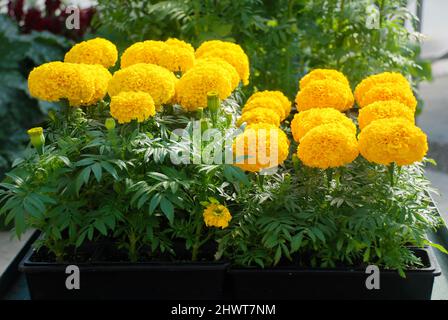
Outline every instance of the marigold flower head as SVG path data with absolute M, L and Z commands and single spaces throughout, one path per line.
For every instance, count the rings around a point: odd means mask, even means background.
M 281 101 L 276 97 L 272 95 L 260 95 L 247 101 L 242 110 L 243 114 L 251 110 L 260 108 L 269 109 L 275 112 L 279 115 L 281 122 L 286 118 L 285 110 L 283 106 Z
M 291 110 L 291 101 L 280 91 L 272 91 L 267 90 L 263 91 L 259 91 L 251 95 L 247 101 L 247 103 L 257 98 L 262 97 L 272 97 L 278 99 L 281 103 L 284 109 L 284 116 L 285 118 L 290 114 Z
M 262 108 L 255 108 L 243 113 L 237 122 L 237 125 L 240 126 L 244 123 L 247 123 L 248 125 L 258 123 L 268 123 L 276 126 L 280 126 L 280 116 L 274 111 L 270 109 Z
M 354 161 L 359 154 L 356 136 L 353 131 L 342 125 L 337 123 L 330 123 L 328 124 L 321 125 L 312 129 L 302 138 L 298 147 L 297 155 L 302 162 L 307 166 L 316 168 L 325 169 L 343 166 Z
M 320 125 L 334 123 L 339 124 L 343 126 L 349 130 L 353 135 L 356 135 L 356 127 L 352 120 L 340 112 L 335 109 L 331 108 L 319 108 L 317 109 L 312 109 L 300 112 L 295 115 L 291 123 L 291 131 L 294 139 L 297 143 L 312 129 Z
M 212 40 L 202 43 L 201 45 L 196 51 L 196 58 L 209 57 L 218 57 L 226 61 L 235 67 L 244 85 L 247 85 L 249 82 L 249 77 L 250 73 L 249 66 L 249 60 L 243 49 L 238 45 L 234 43 L 217 40 Z
M 394 83 L 387 83 L 383 84 L 379 84 L 373 87 L 363 95 L 361 100 L 358 104 L 360 108 L 362 108 L 372 103 L 379 101 L 387 101 L 394 100 L 400 102 L 404 104 L 410 108 L 412 112 L 415 112 L 417 104 L 417 101 L 410 87 L 402 84 Z
M 317 80 L 333 80 L 345 85 L 349 87 L 350 85 L 348 80 L 343 73 L 333 69 L 314 69 L 303 77 L 300 81 L 299 84 L 299 88 L 302 89 L 304 88 L 310 83 Z
M 95 93 L 95 76 L 86 65 L 60 62 L 49 62 L 35 68 L 30 72 L 28 79 L 28 85 L 31 96 L 46 101 L 55 102 L 66 98 L 72 106 L 77 106 L 90 102 Z
M 314 108 L 333 108 L 340 111 L 345 111 L 349 109 L 353 106 L 354 100 L 350 87 L 334 80 L 316 80 L 311 82 L 298 92 L 295 102 L 299 111 L 302 111 Z
M 66 54 L 64 60 L 66 62 L 75 63 L 94 64 L 98 64 L 103 66 L 107 68 L 114 66 L 117 60 L 118 56 L 117 49 L 113 43 L 108 40 L 101 38 L 97 38 L 88 40 L 74 45 Z
M 174 95 L 175 90 L 176 78 L 174 74 L 166 69 L 157 65 L 142 63 L 137 63 L 114 73 L 112 78 L 109 83 L 108 92 L 111 97 L 123 91 L 140 91 L 149 93 L 154 100 L 155 106 L 159 106 L 170 101 Z
M 410 108 L 403 104 L 397 101 L 392 100 L 390 101 L 378 101 L 371 104 L 359 110 L 358 120 L 359 126 L 361 130 L 372 122 L 379 119 L 398 118 L 404 118 L 412 123 L 416 123 L 415 122 L 414 114 Z
M 149 41 L 137 42 L 128 47 L 123 53 L 121 57 L 121 68 L 125 68 L 135 64 L 144 63 L 150 64 L 154 64 L 158 65 L 159 59 L 167 45 L 162 41 L 147 40 Z
M 362 80 L 356 87 L 354 93 L 358 105 L 363 106 L 367 105 L 367 103 L 363 102 L 363 97 L 369 90 L 378 85 L 383 84 L 400 84 L 410 88 L 410 85 L 408 81 L 404 76 L 399 73 L 395 72 L 384 72 L 378 74 L 372 75 Z
M 232 218 L 230 211 L 223 205 L 214 203 L 212 203 L 206 207 L 203 214 L 204 221 L 207 227 L 227 228 Z
M 85 65 L 86 68 L 90 70 L 94 78 L 95 92 L 91 99 L 81 104 L 87 106 L 96 104 L 99 101 L 103 99 L 107 92 L 108 88 L 109 81 L 112 79 L 112 75 L 106 68 L 101 65 L 95 64 L 97 65 Z
M 207 96 L 208 92 L 217 92 L 221 100 L 227 99 L 230 95 L 232 91 L 231 86 L 231 79 L 229 74 L 226 69 L 216 64 L 209 64 L 201 66 L 197 66 L 191 69 L 182 76 L 176 85 L 176 102 L 180 104 L 186 111 L 194 111 L 200 108 L 207 108 Z
M 380 119 L 372 122 L 363 129 L 359 135 L 359 147 L 361 155 L 369 161 L 379 164 L 388 165 L 392 163 L 399 165 L 409 165 L 417 161 L 421 161 L 428 150 L 427 137 L 423 131 L 408 120 L 400 118 L 392 118 L 388 119 Z
M 230 76 L 231 80 L 231 84 L 232 90 L 236 89 L 237 88 L 240 81 L 240 78 L 235 68 L 230 64 L 226 61 L 220 58 L 214 57 L 206 57 L 204 58 L 196 59 L 195 66 L 203 66 L 213 64 L 217 65 L 222 68 L 226 69 L 226 70 Z
M 122 91 L 118 95 L 112 96 L 110 106 L 110 112 L 113 117 L 118 120 L 119 124 L 128 123 L 133 120 L 137 120 L 138 122 L 142 122 L 146 120 L 150 117 L 155 115 L 155 105 L 151 95 L 145 92 L 128 92 Z
M 235 161 L 234 165 L 244 170 L 254 172 L 258 172 L 263 169 L 273 168 L 283 163 L 287 158 L 289 151 L 289 141 L 285 133 L 281 129 L 271 124 L 263 123 L 254 124 L 248 125 L 243 133 L 236 137 L 233 143 L 233 153 L 235 157 Z

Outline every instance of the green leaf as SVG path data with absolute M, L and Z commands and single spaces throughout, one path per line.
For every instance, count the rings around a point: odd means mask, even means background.
M 150 202 L 149 210 L 149 214 L 153 214 L 155 210 L 159 204 L 161 200 L 162 197 L 161 194 L 156 193 L 152 198 Z
M 429 240 L 425 241 L 426 244 L 432 247 L 437 249 L 443 253 L 448 254 L 448 252 L 446 248 L 439 244 L 431 242 L 432 241 Z
M 162 197 L 160 205 L 161 207 L 162 212 L 163 212 L 171 224 L 172 222 L 173 224 L 174 216 L 174 209 L 173 205 L 166 197 Z
M 95 164 L 91 166 L 92 170 L 97 181 L 98 182 L 100 182 L 102 175 L 102 168 L 100 164 L 99 163 L 95 163 Z
M 291 252 L 293 253 L 298 251 L 299 250 L 302 243 L 303 238 L 303 234 L 302 233 L 298 233 L 300 234 L 295 235 L 292 240 L 291 245 Z

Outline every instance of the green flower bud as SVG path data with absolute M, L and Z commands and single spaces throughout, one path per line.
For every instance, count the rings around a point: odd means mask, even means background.
M 209 110 L 213 113 L 215 113 L 219 110 L 220 106 L 220 101 L 218 92 L 214 91 L 211 91 L 207 93 L 207 106 Z
M 36 128 L 29 129 L 27 132 L 30 138 L 31 143 L 40 155 L 43 154 L 44 146 L 45 142 L 45 138 L 43 134 L 43 128 L 41 127 L 34 127 Z
M 114 119 L 112 118 L 107 118 L 105 121 L 105 125 L 106 129 L 110 131 L 115 129 L 116 125 L 116 123 Z

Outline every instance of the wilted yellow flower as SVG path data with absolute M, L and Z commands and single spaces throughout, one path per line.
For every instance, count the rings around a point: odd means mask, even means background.
M 412 123 L 416 122 L 415 121 L 414 114 L 409 107 L 397 101 L 378 101 L 371 104 L 359 110 L 358 120 L 359 126 L 361 130 L 372 122 L 379 119 L 396 118 L 402 118 L 406 119 Z
M 350 85 L 348 80 L 343 73 L 333 69 L 314 69 L 303 77 L 300 81 L 299 84 L 299 88 L 302 89 L 304 88 L 310 83 L 317 80 L 333 80 L 345 85 L 349 87 Z
M 111 97 L 123 91 L 140 91 L 149 93 L 154 100 L 156 106 L 169 102 L 174 95 L 175 89 L 176 78 L 174 74 L 166 69 L 157 65 L 142 63 L 138 63 L 115 72 L 109 84 L 108 92 Z
M 280 126 L 280 116 L 274 111 L 270 109 L 262 108 L 255 108 L 248 111 L 244 112 L 238 120 L 236 125 L 240 126 L 244 123 L 247 123 L 248 125 L 258 123 L 268 123 L 276 126 Z
M 212 64 L 216 64 L 220 67 L 225 68 L 228 73 L 230 76 L 231 80 L 231 84 L 232 90 L 233 90 L 238 87 L 239 81 L 240 83 L 240 78 L 235 68 L 230 64 L 226 61 L 220 58 L 214 57 L 208 57 L 204 58 L 196 59 L 195 66 L 203 66 Z
M 323 169 L 339 167 L 352 162 L 356 159 L 359 153 L 356 137 L 352 130 L 340 124 L 332 123 L 321 125 L 312 129 L 302 138 L 298 147 L 297 155 L 302 162 L 307 166 Z
M 60 62 L 50 62 L 35 68 L 30 72 L 28 79 L 28 85 L 30 93 L 32 96 L 42 100 L 53 102 L 63 99 L 68 99 L 71 106 L 78 106 L 92 100 L 95 93 L 95 77 L 86 65 Z
M 248 104 L 251 100 L 261 97 L 272 97 L 278 99 L 281 103 L 284 109 L 284 116 L 285 118 L 290 114 L 291 110 L 291 102 L 282 92 L 278 91 L 272 91 L 267 90 L 263 91 L 259 91 L 251 95 L 247 101 Z
M 103 66 L 107 68 L 114 66 L 118 57 L 118 53 L 116 48 L 114 44 L 108 40 L 101 38 L 95 38 L 95 39 L 84 41 L 73 46 L 66 54 L 64 60 L 66 62 L 75 63 L 94 64 L 98 64 Z
M 345 111 L 349 109 L 353 106 L 354 100 L 350 87 L 334 80 L 316 80 L 311 82 L 298 92 L 295 102 L 299 111 L 302 111 L 314 108 L 333 108 L 340 111 Z
M 367 103 L 363 102 L 363 97 L 369 90 L 378 85 L 385 84 L 400 84 L 410 88 L 410 85 L 408 81 L 404 76 L 399 73 L 395 72 L 385 72 L 377 74 L 368 77 L 362 80 L 357 86 L 354 93 L 358 105 L 363 106 L 367 105 Z
M 363 129 L 359 135 L 359 147 L 361 155 L 369 161 L 379 164 L 387 165 L 394 163 L 401 165 L 409 165 L 417 161 L 421 161 L 428 150 L 427 137 L 423 131 L 408 120 L 400 118 L 390 118 L 377 120 L 372 122 Z
M 279 115 L 280 119 L 280 121 L 282 121 L 286 118 L 285 111 L 281 101 L 278 98 L 271 95 L 272 96 L 259 96 L 251 99 L 247 101 L 242 110 L 243 114 L 251 110 L 260 108 L 269 109 L 275 112 Z
M 124 123 L 128 123 L 133 120 L 137 120 L 138 122 L 142 122 L 150 117 L 155 115 L 155 105 L 151 95 L 145 92 L 128 92 L 122 91 L 118 95 L 112 96 L 110 106 L 110 112 L 113 117 L 118 120 L 120 124 Z
M 194 111 L 200 108 L 207 108 L 207 94 L 210 92 L 217 92 L 221 100 L 227 99 L 230 95 L 232 91 L 231 86 L 231 78 L 228 72 L 217 64 L 209 65 L 197 66 L 191 69 L 183 75 L 176 85 L 176 102 L 180 104 L 186 111 Z
M 402 84 L 390 83 L 384 84 L 379 84 L 373 87 L 362 96 L 361 100 L 358 104 L 360 108 L 364 107 L 372 103 L 379 101 L 387 101 L 394 100 L 400 102 L 404 104 L 410 108 L 412 112 L 415 112 L 417 104 L 417 100 L 416 100 L 410 87 Z
M 332 123 L 339 124 L 345 127 L 354 135 L 356 135 L 356 127 L 352 120 L 340 112 L 335 109 L 331 108 L 319 108 L 317 109 L 313 109 L 302 111 L 295 115 L 291 123 L 291 131 L 293 135 L 294 140 L 298 142 L 312 129 L 316 127 L 324 124 L 328 124 Z
M 214 203 L 212 203 L 206 207 L 203 214 L 204 221 L 207 227 L 216 227 L 224 229 L 224 228 L 228 227 L 229 223 L 232 218 L 230 211 L 223 205 Z
M 254 172 L 258 172 L 263 169 L 272 168 L 282 164 L 287 158 L 289 151 L 289 142 L 285 133 L 277 127 L 271 124 L 262 123 L 248 125 L 245 131 L 234 139 L 232 148 L 235 159 L 234 165 L 244 170 Z
M 201 45 L 196 51 L 196 58 L 209 57 L 218 57 L 226 61 L 232 65 L 237 71 L 244 85 L 247 85 L 249 82 L 249 77 L 250 73 L 249 66 L 249 60 L 247 56 L 240 46 L 234 43 L 217 40 L 213 40 L 202 43 Z

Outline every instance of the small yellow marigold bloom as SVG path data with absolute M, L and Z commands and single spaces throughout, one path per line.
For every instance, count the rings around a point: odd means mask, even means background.
M 361 155 L 369 161 L 379 164 L 388 165 L 392 163 L 399 165 L 409 165 L 415 162 L 422 160 L 428 150 L 427 137 L 423 131 L 408 120 L 400 118 L 392 118 L 388 119 L 382 119 L 374 121 L 364 128 L 359 135 L 359 147 Z
M 244 170 L 254 172 L 258 172 L 263 169 L 272 168 L 282 164 L 286 159 L 289 153 L 289 141 L 285 133 L 280 129 L 272 124 L 262 123 L 248 125 L 243 133 L 236 137 L 232 146 L 235 159 L 234 165 Z
M 310 83 L 317 80 L 333 80 L 341 83 L 347 86 L 350 86 L 348 79 L 346 78 L 344 74 L 336 70 L 332 69 L 314 69 L 303 77 L 300 81 L 299 84 L 299 88 L 302 89 L 304 88 Z
M 242 110 L 243 114 L 251 110 L 260 108 L 269 109 L 275 112 L 279 115 L 280 119 L 280 121 L 283 121 L 286 117 L 285 110 L 283 106 L 281 101 L 276 97 L 272 96 L 259 96 L 251 99 L 247 101 Z
M 154 100 L 157 107 L 170 101 L 174 95 L 175 90 L 176 78 L 174 74 L 166 69 L 157 65 L 142 63 L 137 63 L 114 73 L 112 78 L 109 83 L 108 92 L 110 96 L 114 96 L 123 91 L 140 91 L 149 93 Z
M 272 91 L 267 90 L 263 91 L 259 91 L 251 95 L 247 101 L 248 102 L 259 97 L 273 97 L 279 100 L 281 103 L 284 109 L 285 118 L 290 114 L 291 110 L 291 101 L 280 91 Z
M 392 101 L 378 101 L 371 104 L 359 110 L 358 120 L 359 126 L 361 130 L 372 122 L 380 119 L 397 118 L 404 118 L 412 123 L 416 123 L 415 122 L 414 114 L 410 108 L 400 102 L 391 100 Z
M 295 102 L 299 111 L 302 111 L 314 108 L 333 108 L 340 111 L 345 111 L 349 109 L 353 106 L 354 100 L 350 87 L 334 80 L 316 80 L 311 82 L 298 92 Z
M 356 87 L 354 93 L 358 105 L 363 106 L 367 105 L 363 100 L 363 96 L 372 88 L 378 85 L 383 84 L 401 84 L 410 88 L 410 84 L 404 76 L 399 73 L 395 72 L 385 72 L 377 74 L 368 77 L 362 80 Z
M 94 65 L 83 65 L 88 69 L 89 69 L 91 73 L 94 78 L 95 92 L 91 99 L 82 103 L 82 104 L 87 106 L 96 104 L 96 103 L 104 98 L 107 93 L 109 83 L 112 78 L 112 74 L 104 67 L 101 65 L 98 64 Z
M 387 101 L 394 100 L 402 103 L 409 107 L 412 112 L 415 112 L 417 104 L 417 101 L 410 87 L 402 84 L 390 83 L 385 84 L 380 84 L 375 86 L 365 93 L 362 97 L 361 103 L 358 103 L 359 107 L 362 108 L 372 103 L 379 101 Z
M 227 228 L 232 218 L 230 211 L 223 205 L 214 203 L 212 203 L 205 208 L 203 215 L 204 221 L 207 227 Z
M 262 123 L 266 123 L 271 124 L 276 126 L 280 126 L 280 116 L 274 111 L 270 109 L 262 108 L 255 108 L 248 111 L 244 112 L 238 120 L 236 125 L 240 126 L 244 123 L 251 124 Z
M 356 159 L 359 154 L 356 136 L 353 131 L 340 124 L 332 123 L 321 125 L 312 129 L 302 138 L 298 148 L 297 155 L 302 162 L 307 166 L 316 168 L 325 169 L 343 166 L 352 162 Z
M 244 85 L 247 85 L 249 82 L 250 68 L 249 70 L 249 60 L 246 54 L 242 48 L 238 45 L 234 43 L 216 40 L 208 41 L 201 44 L 201 45 L 196 51 L 196 58 L 209 57 L 218 57 L 226 61 L 235 67 Z
M 95 83 L 95 76 L 86 65 L 60 62 L 49 62 L 35 68 L 30 72 L 28 79 L 28 86 L 31 96 L 46 101 L 55 102 L 66 98 L 72 106 L 78 106 L 86 103 L 92 100 L 96 90 Z
M 208 57 L 204 58 L 196 59 L 195 66 L 203 66 L 213 64 L 217 65 L 223 68 L 227 71 L 230 76 L 231 80 L 231 84 L 232 90 L 236 89 L 238 86 L 240 82 L 240 78 L 235 68 L 230 64 L 226 61 L 220 58 L 214 57 Z
M 64 60 L 66 62 L 75 63 L 94 64 L 98 64 L 103 66 L 107 68 L 114 66 L 116 62 L 118 57 L 118 53 L 116 47 L 113 43 L 108 40 L 101 38 L 95 38 L 95 39 L 84 41 L 73 46 L 66 54 Z
M 40 154 L 44 153 L 43 152 L 43 148 L 45 143 L 45 138 L 43 134 L 43 128 L 41 127 L 36 127 L 28 130 L 27 132 L 29 136 L 30 140 L 31 143 L 38 152 Z
M 229 73 L 223 68 L 215 64 L 211 65 L 197 66 L 191 69 L 182 76 L 176 85 L 176 102 L 180 104 L 186 111 L 194 111 L 200 108 L 207 108 L 207 94 L 210 92 L 217 92 L 221 100 L 227 99 L 230 95 L 232 91 L 231 84 L 231 79 Z
M 342 113 L 335 109 L 331 108 L 319 108 L 317 109 L 312 109 L 300 112 L 295 115 L 291 123 L 291 131 L 294 139 L 297 143 L 312 129 L 320 125 L 334 123 L 339 124 L 347 128 L 355 136 L 357 131 L 355 125 L 352 120 Z
M 133 120 L 137 120 L 138 122 L 142 122 L 155 115 L 155 105 L 151 95 L 145 92 L 128 92 L 122 91 L 118 95 L 112 96 L 110 106 L 110 113 L 120 124 L 127 123 L 131 122 Z

